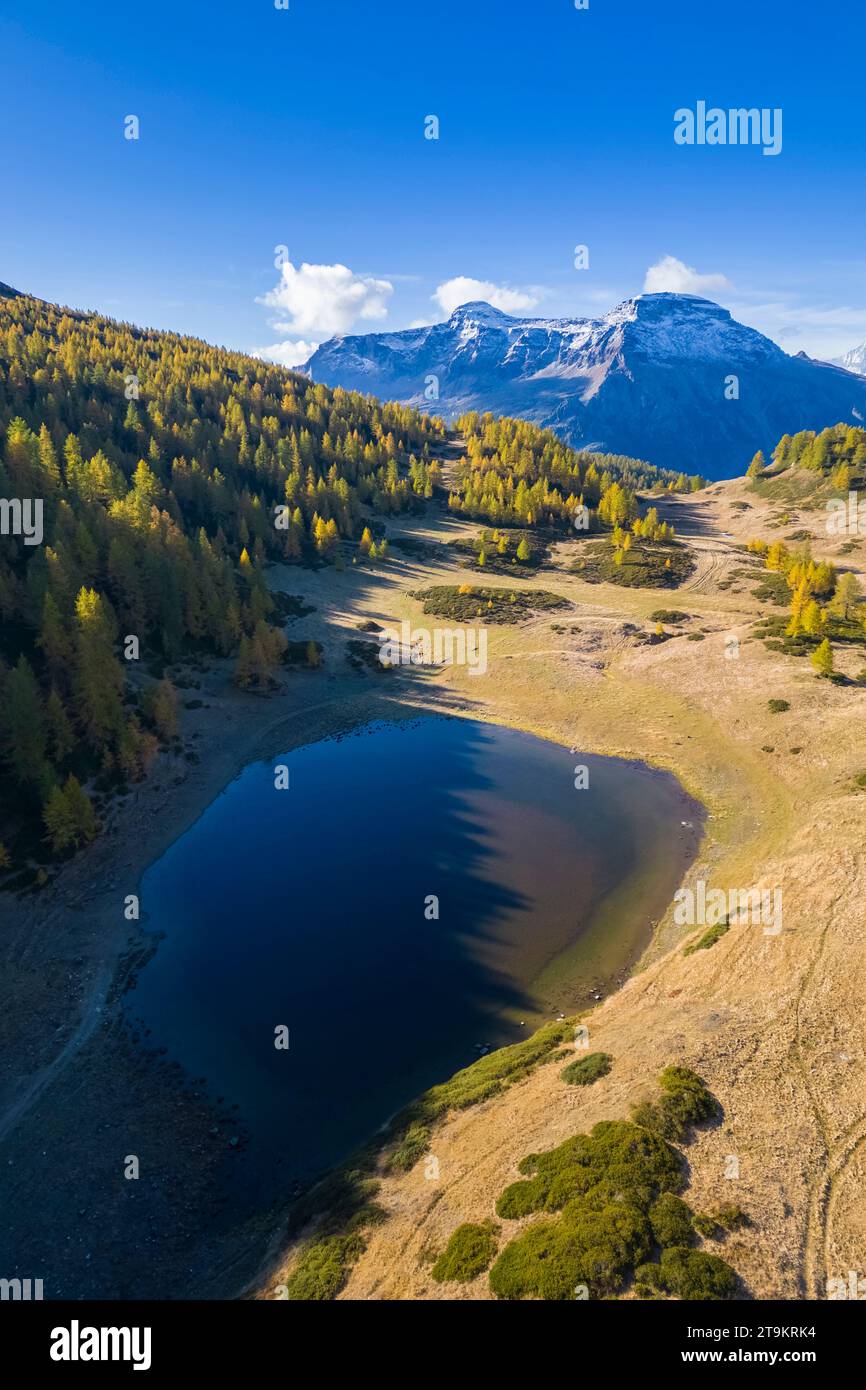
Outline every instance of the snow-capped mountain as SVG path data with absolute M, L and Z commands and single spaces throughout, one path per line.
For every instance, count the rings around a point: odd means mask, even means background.
M 400 332 L 337 337 L 320 346 L 306 366 L 315 381 L 405 402 L 452 419 L 470 408 L 517 416 L 555 429 L 576 446 L 631 455 L 664 466 L 721 478 L 741 474 L 758 447 L 769 453 L 783 434 L 866 418 L 866 380 L 841 367 L 786 353 L 764 335 L 733 320 L 729 312 L 711 301 L 691 295 L 659 293 L 630 298 L 600 319 L 515 318 L 481 302 L 462 304 L 446 322 Z
M 856 374 L 866 376 L 866 342 L 849 350 L 841 357 L 833 360 L 836 364 Z

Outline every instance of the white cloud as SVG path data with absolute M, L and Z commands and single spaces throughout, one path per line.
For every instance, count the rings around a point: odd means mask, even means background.
M 279 331 L 320 342 L 333 336 L 349 333 L 359 320 L 381 320 L 387 316 L 387 302 L 394 289 L 390 281 L 356 274 L 343 264 L 319 265 L 304 263 L 297 268 L 287 260 L 282 266 L 280 282 L 258 301 L 288 316 L 273 325 Z
M 316 342 L 311 342 L 300 340 L 285 340 L 256 350 L 254 355 L 286 367 L 297 367 L 307 362 L 320 344 Z
M 732 286 L 724 275 L 715 273 L 702 274 L 675 257 L 668 255 L 661 259 L 647 270 L 644 285 L 644 292 L 649 293 L 672 292 L 700 296 L 732 290 Z
M 772 299 L 755 297 L 728 303 L 733 316 L 740 321 L 756 328 L 782 345 L 787 352 L 803 349 L 811 356 L 824 360 L 836 358 L 866 338 L 866 305 L 835 305 L 797 302 L 793 297 Z
M 432 297 L 447 317 L 460 305 L 472 301 L 485 301 L 503 312 L 509 313 L 533 308 L 538 302 L 537 295 L 465 276 L 457 276 L 438 286 Z

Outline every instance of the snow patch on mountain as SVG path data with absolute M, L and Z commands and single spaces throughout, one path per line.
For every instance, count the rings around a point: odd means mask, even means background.
M 833 360 L 836 364 L 850 371 L 860 375 L 866 375 L 866 342 L 849 350 L 841 357 Z
M 599 318 L 516 317 L 479 300 L 458 306 L 446 321 L 418 329 L 334 338 L 320 347 L 307 364 L 314 380 L 402 401 L 452 420 L 471 408 L 518 416 L 555 428 L 576 447 L 594 446 L 717 478 L 741 473 L 758 447 L 769 453 L 782 434 L 858 418 L 866 409 L 866 379 L 842 367 L 791 356 L 764 335 L 734 320 L 727 309 L 698 295 L 661 292 L 635 295 Z

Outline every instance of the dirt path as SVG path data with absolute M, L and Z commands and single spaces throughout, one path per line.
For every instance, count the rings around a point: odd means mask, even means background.
M 848 1271 L 833 1267 L 830 1257 L 830 1247 L 833 1230 L 833 1211 L 834 1195 L 842 1178 L 866 1145 L 866 1115 L 863 1115 L 830 1151 L 812 1186 L 809 1208 L 804 1258 L 804 1279 L 806 1296 L 813 1299 L 826 1297 L 828 1282 L 831 1278 L 843 1277 Z M 858 1271 L 862 1275 L 864 1271 L 862 1261 Z
M 84 1044 L 92 1035 L 102 1018 L 114 974 L 113 962 L 105 962 L 91 981 L 79 1023 L 60 1051 L 51 1062 L 34 1076 L 29 1078 L 21 1094 L 11 1103 L 0 1117 L 0 1144 L 6 1139 L 48 1087 L 60 1074 Z
M 433 456 L 441 466 L 441 485 L 446 493 L 453 490 L 457 466 L 465 454 L 466 441 L 464 437 L 456 436 L 447 440 L 436 452 Z M 395 522 L 399 530 L 399 518 L 395 518 Z
M 729 565 L 734 556 L 731 546 L 701 537 L 694 537 L 687 542 L 696 562 L 695 572 L 682 584 L 678 593 L 707 594 L 715 591 L 720 580 L 724 579 Z

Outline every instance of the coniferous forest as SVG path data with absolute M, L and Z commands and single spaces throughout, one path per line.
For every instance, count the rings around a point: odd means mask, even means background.
M 442 425 L 413 411 L 320 386 L 281 368 L 186 337 L 142 330 L 7 291 L 0 299 L 0 498 L 43 500 L 43 535 L 39 545 L 8 535 L 0 552 L 0 750 L 2 775 L 0 867 L 8 865 L 20 826 L 39 827 L 55 852 L 84 843 L 97 833 L 97 820 L 84 785 L 94 777 L 120 781 L 140 777 L 175 722 L 173 690 L 165 679 L 134 695 L 125 679 L 127 638 L 137 638 L 141 655 L 169 662 L 191 648 L 222 655 L 238 652 L 241 684 L 264 682 L 285 643 L 262 572 L 268 560 L 317 563 L 332 557 L 341 540 L 361 535 L 363 514 L 399 512 L 430 495 L 436 474 L 429 450 L 442 436 Z
M 542 429 L 526 421 L 471 412 L 457 420 L 458 431 L 466 446 L 448 502 L 451 510 L 498 524 L 571 527 L 580 507 L 593 514 L 593 521 L 612 524 L 634 515 L 634 492 L 638 489 L 685 492 L 697 490 L 704 483 L 701 478 L 665 470 L 625 456 L 576 451 L 565 444 L 552 429 Z
M 0 561 L 0 873 L 36 856 L 66 854 L 94 839 L 100 827 L 91 791 L 104 795 L 144 775 L 159 748 L 177 732 L 176 694 L 162 668 L 189 652 L 236 657 L 235 679 L 243 688 L 266 689 L 288 646 L 264 575 L 267 564 L 341 564 L 348 545 L 361 560 L 386 558 L 387 540 L 375 541 L 370 520 L 424 506 L 440 488 L 444 423 L 403 406 L 312 383 L 306 376 L 186 336 L 137 328 L 106 317 L 64 309 L 4 287 L 0 300 L 0 498 L 42 501 L 40 543 L 5 534 Z M 592 529 L 631 521 L 636 513 L 634 489 L 689 490 L 700 483 L 631 459 L 574 452 L 552 432 L 523 422 L 473 413 L 458 421 L 459 458 L 446 500 L 452 511 L 528 527 L 570 526 L 578 508 L 585 510 Z M 138 662 L 153 679 L 129 679 Z

